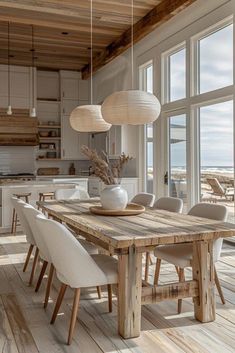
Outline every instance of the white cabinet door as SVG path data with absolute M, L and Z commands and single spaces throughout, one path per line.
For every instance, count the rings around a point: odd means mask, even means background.
M 136 178 L 124 178 L 121 180 L 121 184 L 123 188 L 127 191 L 128 197 L 128 201 L 132 201 L 131 200 L 138 192 L 138 179 Z
M 62 119 L 62 159 L 78 159 L 79 149 L 79 133 L 72 129 L 70 125 L 69 116 L 63 116 Z
M 79 96 L 79 80 L 76 78 L 62 78 L 61 81 L 61 85 L 62 99 L 67 99 L 78 100 Z
M 109 146 L 109 150 L 108 152 L 110 156 L 114 157 L 119 156 L 122 152 L 122 146 L 121 135 L 121 131 L 122 127 L 120 126 L 112 126 L 109 131 L 108 134 Z
M 79 80 L 79 100 L 86 101 L 90 100 L 89 99 L 89 85 L 88 80 Z
M 62 103 L 62 114 L 65 115 L 70 115 L 73 109 L 77 107 L 78 105 L 78 100 L 63 100 Z
M 90 144 L 91 148 L 96 150 L 99 155 L 103 151 L 107 153 L 107 133 L 105 132 L 100 132 L 102 133 L 97 133 L 91 134 Z

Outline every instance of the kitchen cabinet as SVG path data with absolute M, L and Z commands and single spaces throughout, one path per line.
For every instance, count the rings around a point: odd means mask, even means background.
M 80 133 L 72 129 L 71 125 L 70 124 L 69 116 L 64 115 L 66 116 L 62 116 L 62 158 L 66 160 L 70 160 L 87 159 L 81 151 L 81 147 L 84 145 L 89 145 L 89 134 L 87 133 Z
M 102 154 L 102 150 L 103 151 L 106 153 L 108 153 L 108 136 L 106 132 L 99 132 L 101 133 L 97 133 L 91 134 L 90 141 L 90 146 L 91 148 L 96 150 L 98 154 Z
M 62 159 L 73 160 L 86 159 L 81 152 L 81 145 L 89 145 L 89 133 L 80 133 L 72 129 L 70 125 L 69 117 L 73 109 L 80 105 L 88 104 L 88 82 L 81 79 L 81 73 L 62 70 L 60 71 L 61 81 L 61 110 L 62 132 Z
M 74 108 L 76 108 L 79 104 L 78 100 L 62 100 L 62 115 L 70 115 Z
M 77 132 L 71 128 L 70 123 L 69 116 L 67 115 L 63 115 L 62 118 L 62 146 L 62 158 L 65 159 L 69 159 L 74 160 L 78 159 L 79 147 L 79 137 L 78 132 Z
M 118 156 L 123 152 L 122 149 L 122 127 L 120 126 L 116 126 L 112 125 L 108 133 L 108 150 L 109 156 L 114 158 Z
M 121 184 L 123 188 L 127 191 L 129 201 L 137 194 L 139 189 L 138 186 L 138 178 L 135 177 L 131 178 L 133 177 L 127 178 L 129 177 L 125 178 L 122 178 L 121 180 Z M 88 192 L 90 196 L 100 196 L 101 191 L 105 188 L 105 184 L 98 178 L 94 177 L 90 177 L 88 181 Z
M 78 100 L 79 94 L 79 82 L 78 77 L 74 76 L 76 77 L 62 77 L 61 80 L 61 87 L 62 99 L 67 99 Z

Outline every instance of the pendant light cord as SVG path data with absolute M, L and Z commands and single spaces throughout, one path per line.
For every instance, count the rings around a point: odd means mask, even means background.
M 11 94 L 10 90 L 11 92 L 10 81 L 10 22 L 8 22 L 8 106 L 10 106 L 10 92 Z
M 35 57 L 34 50 L 35 52 L 34 43 L 34 29 L 33 25 L 31 26 L 32 30 L 32 50 L 31 48 L 32 54 L 32 104 L 34 108 L 34 97 L 35 99 L 34 94 L 34 61 Z
M 90 66 L 91 82 L 90 80 L 91 88 L 91 97 L 90 99 L 91 103 L 92 106 L 93 102 L 93 0 L 90 0 L 90 23 L 91 27 L 90 29 L 91 33 L 90 40 L 90 54 L 91 56 L 90 61 Z
M 131 0 L 131 83 L 132 91 L 134 88 L 134 0 Z

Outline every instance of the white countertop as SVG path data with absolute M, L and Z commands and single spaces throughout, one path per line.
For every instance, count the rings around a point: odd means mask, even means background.
M 16 182 L 7 182 L 4 184 L 0 184 L 0 189 L 19 188 L 36 187 L 55 186 L 62 186 L 60 187 L 68 186 L 69 183 L 61 182 L 54 183 L 53 181 L 48 180 L 45 180 L 41 181 L 34 181 Z M 84 180 L 87 180 L 85 177 Z M 70 184 L 73 185 L 73 183 Z M 74 185 L 76 185 L 75 182 Z
M 37 175 L 36 178 L 39 179 L 45 179 L 43 178 L 48 179 L 48 178 L 51 179 L 63 179 L 76 178 L 81 179 L 79 178 L 86 179 L 88 178 L 88 176 L 80 175 L 64 175 L 60 174 L 62 175 Z

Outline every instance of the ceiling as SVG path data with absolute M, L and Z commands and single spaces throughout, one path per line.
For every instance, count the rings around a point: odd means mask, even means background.
M 32 24 L 34 25 L 35 47 L 35 65 L 40 68 L 81 70 L 88 67 L 90 59 L 90 0 L 65 0 L 61 1 L 51 0 L 43 0 L 39 1 L 31 0 L 0 0 L 0 63 L 7 63 L 7 21 L 10 21 L 10 51 L 11 63 L 17 65 L 31 65 L 32 52 L 30 50 L 32 46 L 31 42 Z M 105 52 L 106 48 L 119 40 L 130 29 L 131 19 L 131 0 L 93 0 L 93 52 L 94 58 L 99 57 Z M 163 9 L 162 3 L 175 3 L 179 7 L 183 4 L 189 4 L 196 0 L 134 0 L 134 23 L 138 23 L 155 8 Z

